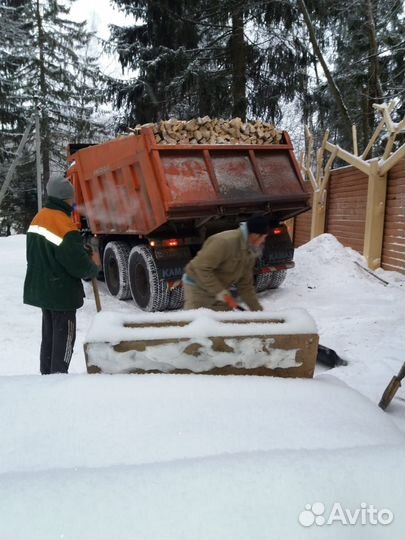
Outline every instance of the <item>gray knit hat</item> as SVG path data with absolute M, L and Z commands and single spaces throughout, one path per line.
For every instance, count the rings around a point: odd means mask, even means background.
M 75 192 L 73 186 L 69 180 L 62 176 L 57 177 L 52 177 L 48 182 L 46 187 L 48 196 L 64 200 L 70 199 L 74 199 Z

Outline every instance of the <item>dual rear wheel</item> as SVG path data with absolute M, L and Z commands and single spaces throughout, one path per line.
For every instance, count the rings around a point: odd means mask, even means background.
M 147 245 L 137 245 L 131 248 L 124 242 L 112 241 L 107 244 L 104 251 L 103 261 L 105 281 L 110 294 L 118 299 L 123 300 L 132 297 L 134 302 L 139 309 L 150 312 L 181 308 L 184 299 L 182 288 L 169 289 L 166 281 L 159 277 L 156 261 L 152 251 Z

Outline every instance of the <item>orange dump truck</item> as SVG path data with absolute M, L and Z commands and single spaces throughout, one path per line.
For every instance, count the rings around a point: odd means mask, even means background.
M 145 126 L 138 134 L 118 138 L 106 143 L 94 145 L 70 145 L 68 151 L 70 164 L 68 175 L 76 188 L 76 206 L 75 219 L 87 241 L 91 238 L 99 255 L 106 284 L 110 293 L 119 299 L 132 298 L 139 308 L 146 311 L 159 311 L 181 307 L 183 300 L 181 281 L 184 266 L 199 250 L 206 237 L 220 231 L 237 227 L 240 222 L 255 214 L 267 214 L 271 228 L 262 257 L 258 262 L 255 273 L 257 291 L 278 287 L 284 279 L 287 268 L 293 267 L 293 248 L 287 228 L 282 222 L 309 209 L 309 196 L 304 187 L 288 134 L 284 131 L 279 144 L 217 144 L 213 145 L 193 144 L 157 144 L 152 129 Z

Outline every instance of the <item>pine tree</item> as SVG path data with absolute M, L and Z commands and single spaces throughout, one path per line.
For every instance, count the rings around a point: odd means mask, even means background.
M 353 121 L 357 126 L 360 149 L 365 147 L 376 125 L 377 117 L 372 104 L 397 98 L 404 104 L 405 92 L 403 82 L 405 53 L 403 37 L 405 33 L 405 22 L 403 6 L 401 0 L 360 0 L 354 3 L 348 0 L 317 0 L 306 2 L 316 27 L 318 42 L 328 60 L 334 78 Z M 315 115 L 322 118 L 323 125 L 329 128 L 336 141 L 343 146 L 351 148 L 351 133 L 328 84 L 320 79 L 312 88 L 313 92 L 312 106 L 308 112 L 308 116 Z M 399 109 L 398 114 L 403 114 L 404 110 Z
M 125 28 L 113 27 L 112 35 L 122 66 L 140 70 L 135 81 L 111 83 L 111 93 L 116 99 L 117 106 L 126 108 L 127 123 L 153 121 L 173 115 L 185 118 L 196 116 L 256 116 L 266 119 L 274 119 L 281 114 L 281 103 L 295 98 L 305 88 L 306 72 L 305 67 L 308 61 L 307 49 L 293 29 L 298 12 L 290 3 L 231 0 L 156 0 L 152 2 L 144 0 L 115 0 L 115 4 L 125 12 L 133 14 L 142 24 Z
M 37 95 L 42 109 L 41 130 L 41 142 L 44 186 L 47 182 L 52 169 L 63 168 L 66 160 L 65 147 L 70 137 L 76 132 L 77 122 L 83 127 L 83 113 L 89 120 L 92 105 L 97 99 L 96 82 L 99 83 L 101 76 L 93 58 L 88 56 L 84 59 L 82 53 L 86 48 L 91 36 L 85 28 L 85 22 L 79 23 L 67 19 L 70 7 L 58 0 L 49 0 L 45 3 L 38 0 L 31 0 L 24 3 L 22 14 L 26 23 L 26 29 L 30 37 L 31 53 L 27 58 L 22 75 L 24 83 L 22 91 L 31 102 Z
M 6 176 L 9 168 L 15 157 L 15 153 L 27 124 L 27 120 L 20 94 L 20 84 L 19 75 L 21 67 L 24 63 L 25 57 L 14 44 L 26 42 L 27 36 L 18 15 L 18 2 L 7 0 L 0 0 L 0 33 L 2 37 L 2 46 L 0 50 L 0 187 Z M 35 180 L 27 181 L 25 175 L 19 186 L 25 185 L 20 193 L 16 193 L 10 189 L 1 205 L 0 220 L 0 235 L 8 235 L 17 230 L 15 226 L 19 221 L 18 217 L 19 213 L 14 204 L 19 197 L 29 214 L 36 207 Z M 18 175 L 22 171 L 18 170 Z
M 0 102 L 0 117 L 2 121 L 2 135 L 8 132 L 14 134 L 14 145 L 9 146 L 9 161 L 13 156 L 27 120 L 32 115 L 36 102 L 41 110 L 40 134 L 43 190 L 52 172 L 63 172 L 66 168 L 66 147 L 69 142 L 92 140 L 95 131 L 103 129 L 94 120 L 94 108 L 103 98 L 104 79 L 96 63 L 96 59 L 88 53 L 88 45 L 92 35 L 85 29 L 85 22 L 79 23 L 69 20 L 70 2 L 55 0 L 1 0 L 3 4 L 12 9 L 13 21 L 23 35 L 18 39 L 11 37 L 6 48 L 7 54 L 12 55 L 12 72 L 5 74 L 4 103 Z M 30 140 L 25 149 L 24 162 L 19 169 L 13 182 L 13 187 L 2 205 L 2 214 L 10 213 L 10 208 L 22 208 L 21 218 L 14 214 L 14 222 L 25 223 L 24 206 L 20 203 L 28 192 L 36 193 L 35 145 Z M 12 103 L 13 116 L 7 116 L 8 107 L 5 103 Z M 26 203 L 25 211 L 32 214 L 32 205 Z
M 2 46 L 0 50 L 0 156 L 0 164 L 8 161 L 13 149 L 13 140 L 21 134 L 15 132 L 14 127 L 19 123 L 22 112 L 17 95 L 19 88 L 18 71 L 24 59 L 14 47 L 15 42 L 23 42 L 26 37 L 22 26 L 17 17 L 15 7 L 12 6 L 13 2 L 5 0 L 0 0 L 0 34 L 2 37 Z
M 159 2 L 150 2 L 146 0 L 136 0 L 132 2 L 123 0 L 115 3 L 142 22 L 133 26 L 124 28 L 113 26 L 112 33 L 122 68 L 132 67 L 140 71 L 136 80 L 129 82 L 111 81 L 111 95 L 115 97 L 118 108 L 125 107 L 127 111 L 127 121 L 129 125 L 139 122 L 155 121 L 168 116 L 177 108 L 184 108 L 186 117 L 194 108 L 199 81 L 202 75 L 198 47 L 199 41 L 198 28 L 193 19 L 196 2 L 192 0 L 166 0 Z M 186 98 L 182 100 L 180 95 L 184 92 Z

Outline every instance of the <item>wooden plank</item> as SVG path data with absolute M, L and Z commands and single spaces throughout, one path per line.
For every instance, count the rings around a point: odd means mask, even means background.
M 388 247 L 392 245 L 403 245 L 405 242 L 405 231 L 402 223 L 400 227 L 393 227 L 389 230 L 388 231 L 385 237 L 385 247 Z
M 393 253 L 400 253 L 405 255 L 404 245 L 405 243 L 405 237 L 404 235 L 400 237 L 396 236 L 388 237 L 388 239 L 385 245 L 384 244 L 384 249 Z
M 349 183 L 368 182 L 368 176 L 361 172 L 351 167 L 344 173 L 340 173 L 340 169 L 335 169 L 331 172 L 332 180 L 338 183 Z
M 395 246 L 389 247 L 391 246 L 386 246 L 387 259 L 389 257 L 404 261 L 405 263 L 405 254 L 403 250 L 403 245 L 401 246 Z
M 385 221 L 385 230 L 388 236 L 389 235 L 393 233 L 400 235 L 405 233 L 404 229 L 405 219 L 395 216 Z
M 386 224 L 386 228 L 385 229 L 387 241 L 389 242 L 391 238 L 404 238 L 405 236 L 405 225 L 403 221 L 401 222 L 394 222 Z
M 342 220 L 343 221 L 349 221 L 355 223 L 360 222 L 365 223 L 365 217 L 359 215 L 359 209 L 354 205 L 349 206 L 348 204 L 346 205 L 341 205 L 333 207 L 328 210 L 329 216 L 328 221 L 332 227 L 331 220 L 336 221 Z
M 401 202 L 403 205 L 405 201 L 405 185 L 399 188 L 394 190 L 390 190 L 388 193 L 387 199 L 391 199 L 392 201 L 396 201 Z
M 396 264 L 401 264 L 403 267 L 405 264 L 405 260 L 404 255 L 405 254 L 392 251 L 387 251 L 384 258 L 384 262 L 386 263 L 396 261 Z
M 330 201 L 329 212 L 340 212 L 344 213 L 348 217 L 354 218 L 352 217 L 356 216 L 359 218 L 364 219 L 362 215 L 366 204 L 366 199 L 351 198 L 342 200 L 336 199 Z
M 344 177 L 338 178 L 334 177 L 331 179 L 331 183 L 333 183 L 334 187 L 338 188 L 340 186 L 344 187 L 348 187 L 352 186 L 357 187 L 361 190 L 362 189 L 361 185 L 367 185 L 368 181 L 368 178 L 363 175 L 361 176 L 363 177 L 352 178 L 354 177 Z
M 364 239 L 364 235 L 363 228 L 359 229 L 361 228 L 354 230 L 352 227 L 351 229 L 347 228 L 339 227 L 341 228 L 335 228 L 331 234 L 332 234 L 338 238 L 342 238 L 344 237 L 350 239 L 354 242 L 357 243 L 361 242 Z
M 327 142 L 325 146 L 328 151 L 333 152 L 336 147 L 338 148 L 337 153 L 337 157 L 338 157 L 362 171 L 366 174 L 368 174 L 370 167 L 369 163 L 365 162 L 363 159 L 359 158 L 337 146 Z
M 362 195 L 367 196 L 367 183 L 364 185 L 359 185 L 358 183 L 354 184 L 347 184 L 341 185 L 333 183 L 330 184 L 329 191 L 330 196 L 332 196 L 336 193 L 337 194 L 345 194 L 358 193 Z
M 390 178 L 391 181 L 395 181 L 393 180 L 400 182 L 405 183 L 405 171 L 401 169 L 395 169 L 389 172 L 391 173 L 389 174 Z
M 403 269 L 400 265 L 399 267 L 393 264 L 384 264 L 383 268 L 388 271 L 395 271 L 401 273 L 405 273 L 403 270 Z
M 326 213 L 326 196 L 327 194 L 325 190 L 314 192 L 313 196 L 313 200 L 311 226 L 310 235 L 312 239 L 319 235 L 325 233 Z
M 340 191 L 336 191 L 332 188 L 333 190 L 328 198 L 330 203 L 338 204 L 342 201 L 352 201 L 352 205 L 354 205 L 354 201 L 359 201 L 359 200 L 363 203 L 365 203 L 367 199 L 366 191 L 360 192 L 357 190 Z
M 391 183 L 393 187 L 398 186 L 402 186 L 402 188 L 405 184 L 405 177 L 401 172 L 401 175 L 389 175 L 390 183 Z
M 384 234 L 381 266 L 385 269 L 389 270 L 398 271 L 405 274 L 405 171 L 405 160 L 401 160 L 389 171 L 388 178 L 388 186 L 386 204 L 386 210 L 384 228 Z
M 403 203 L 404 205 L 404 203 L 397 199 L 390 199 L 392 200 L 388 200 L 387 215 L 390 216 L 390 219 L 397 219 L 402 220 L 405 214 Z
M 359 223 L 365 223 L 365 219 L 363 216 L 359 216 L 359 210 L 355 206 L 347 207 L 342 206 L 342 207 L 331 208 L 328 212 L 329 215 L 328 220 L 328 227 L 333 227 L 335 223 L 342 222 L 349 222 L 354 224 Z
M 252 340 L 262 340 L 264 349 L 268 349 L 270 359 L 271 349 L 283 350 L 290 355 L 290 350 L 294 352 L 296 365 L 284 368 L 280 367 L 273 368 L 262 366 L 251 368 L 245 368 L 230 364 L 201 371 L 193 371 L 189 369 L 174 368 L 164 372 L 170 374 L 230 375 L 248 375 L 309 378 L 313 376 L 316 361 L 319 339 L 317 334 L 295 334 L 297 335 L 245 336 L 231 336 L 234 341 Z M 109 343 L 100 344 L 111 350 L 117 355 L 121 353 L 125 354 L 134 350 L 136 354 L 141 354 L 145 351 L 164 345 L 177 344 L 181 345 L 183 353 L 198 358 L 200 354 L 201 344 L 193 342 L 193 338 L 184 338 L 180 339 L 163 339 L 123 341 L 114 346 Z M 210 337 L 211 349 L 219 353 L 229 353 L 230 362 L 232 362 L 234 351 L 229 343 L 230 338 Z M 101 369 L 90 361 L 89 354 L 92 344 L 87 342 L 84 346 L 87 369 L 88 373 L 100 373 Z M 138 374 L 146 374 L 162 373 L 163 371 L 156 369 L 146 370 L 138 368 L 125 369 L 125 373 Z
M 346 222 L 355 224 L 360 223 L 365 223 L 365 217 L 359 214 L 359 209 L 354 206 L 348 207 L 342 206 L 328 209 L 328 226 L 332 226 L 332 227 L 340 222 Z
M 333 197 L 335 196 L 339 198 L 351 198 L 355 196 L 361 197 L 365 199 L 367 198 L 367 186 L 361 185 L 356 185 L 338 186 L 331 184 L 329 191 L 329 197 Z
M 297 247 L 307 243 L 310 239 L 311 226 L 312 214 L 312 210 L 302 214 L 298 215 L 295 219 L 294 232 L 294 246 Z
M 405 144 L 404 144 L 398 148 L 384 163 L 382 167 L 379 168 L 379 173 L 383 175 L 388 173 L 393 166 L 402 160 L 405 156 Z
M 399 257 L 396 253 L 389 253 L 391 254 L 385 256 L 384 260 L 384 264 L 394 264 L 394 263 L 398 266 L 400 266 L 405 269 L 405 260 L 403 257 Z
M 405 226 L 404 222 L 394 222 L 386 224 L 385 231 L 386 240 L 389 244 L 391 238 L 404 238 L 405 236 Z
M 364 233 L 364 222 L 357 222 L 351 225 L 351 221 L 346 221 L 341 220 L 333 223 L 333 228 L 331 228 L 329 232 L 336 235 L 339 234 L 346 234 L 355 237 L 359 237 L 357 238 L 363 237 Z
M 331 173 L 333 177 L 342 178 L 342 177 L 359 178 L 368 178 L 368 175 L 352 166 L 346 166 L 348 167 L 344 167 L 332 169 Z

